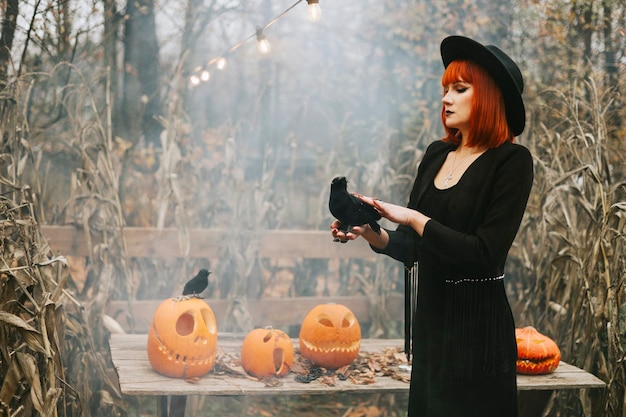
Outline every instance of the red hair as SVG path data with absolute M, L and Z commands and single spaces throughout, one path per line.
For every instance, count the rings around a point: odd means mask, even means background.
M 495 148 L 507 141 L 513 142 L 514 136 L 507 122 L 505 105 L 501 90 L 487 71 L 477 63 L 467 60 L 455 60 L 448 65 L 442 77 L 442 85 L 446 86 L 459 81 L 467 82 L 475 88 L 472 102 L 468 147 L 480 147 Z M 442 105 L 441 117 L 447 136 L 442 140 L 456 143 L 460 143 L 461 139 L 458 129 L 448 128 L 445 123 L 445 110 Z

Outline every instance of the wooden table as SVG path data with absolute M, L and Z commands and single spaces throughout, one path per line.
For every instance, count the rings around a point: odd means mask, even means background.
M 170 417 L 183 417 L 187 395 L 239 396 L 246 395 L 290 395 L 336 393 L 406 393 L 409 387 L 408 383 L 388 377 L 376 376 L 376 382 L 368 385 L 360 385 L 347 381 L 337 381 L 336 386 L 329 386 L 315 381 L 307 384 L 298 382 L 291 376 L 281 377 L 281 386 L 269 387 L 263 383 L 250 378 L 209 374 L 192 383 L 159 375 L 152 369 L 146 354 L 147 334 L 112 334 L 110 341 L 112 359 L 118 375 L 121 392 L 128 395 L 157 396 L 157 417 L 168 416 L 168 396 L 170 400 Z M 518 387 L 520 398 L 520 416 L 538 416 L 552 394 L 554 390 L 567 389 L 600 388 L 605 387 L 605 383 L 595 376 L 567 363 L 562 362 L 554 373 L 538 376 L 518 375 Z M 394 339 L 363 339 L 361 348 L 362 352 L 381 352 L 386 348 L 404 345 L 403 341 Z M 242 338 L 220 337 L 217 348 L 225 352 L 239 353 Z M 297 339 L 294 343 L 297 348 Z

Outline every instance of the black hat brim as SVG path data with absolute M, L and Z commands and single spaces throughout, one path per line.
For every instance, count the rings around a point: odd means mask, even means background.
M 512 59 L 498 48 L 492 45 L 483 45 L 469 38 L 461 36 L 449 36 L 442 41 L 440 50 L 445 69 L 453 61 L 462 59 L 476 62 L 487 70 L 501 90 L 505 103 L 507 120 L 512 131 L 516 137 L 524 131 L 526 121 L 525 108 L 522 96 L 523 90 L 523 80 L 522 75 L 518 67 Z

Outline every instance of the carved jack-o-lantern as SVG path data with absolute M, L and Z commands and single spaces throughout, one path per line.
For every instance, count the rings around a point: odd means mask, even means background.
M 349 364 L 356 358 L 360 349 L 361 333 L 360 326 L 356 317 L 348 308 L 340 304 L 322 304 L 313 308 L 307 315 L 303 321 L 299 336 L 299 343 L 302 356 L 319 366 L 331 369 L 336 369 Z
M 168 299 L 161 303 L 155 312 L 148 335 L 147 351 L 149 362 L 156 371 L 167 376 L 177 378 L 191 378 L 201 376 L 208 373 L 212 368 L 215 362 L 217 339 L 217 323 L 213 312 L 207 303 L 198 298 L 190 298 L 183 297 Z
M 555 342 L 548 337 L 538 332 L 535 328 L 529 326 L 522 328 L 516 328 L 516 336 L 518 353 L 517 366 L 517 372 L 521 374 L 545 374 L 550 373 L 557 369 L 560 362 L 561 355 L 560 350 Z
M 290 371 L 293 364 L 294 356 L 294 349 L 292 341 L 286 333 L 278 329 L 266 328 L 260 328 L 250 331 L 242 343 L 241 354 L 241 363 L 243 368 L 251 375 L 258 377 L 269 377 L 286 375 Z

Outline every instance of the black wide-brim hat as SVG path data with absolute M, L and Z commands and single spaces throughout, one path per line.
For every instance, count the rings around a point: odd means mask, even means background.
M 518 66 L 511 58 L 494 45 L 483 45 L 469 38 L 461 36 L 449 36 L 442 41 L 440 50 L 445 69 L 452 61 L 462 59 L 476 62 L 487 70 L 502 91 L 506 109 L 506 117 L 510 128 L 515 136 L 520 135 L 524 130 L 526 119 L 525 107 L 522 96 L 524 86 L 522 74 Z

